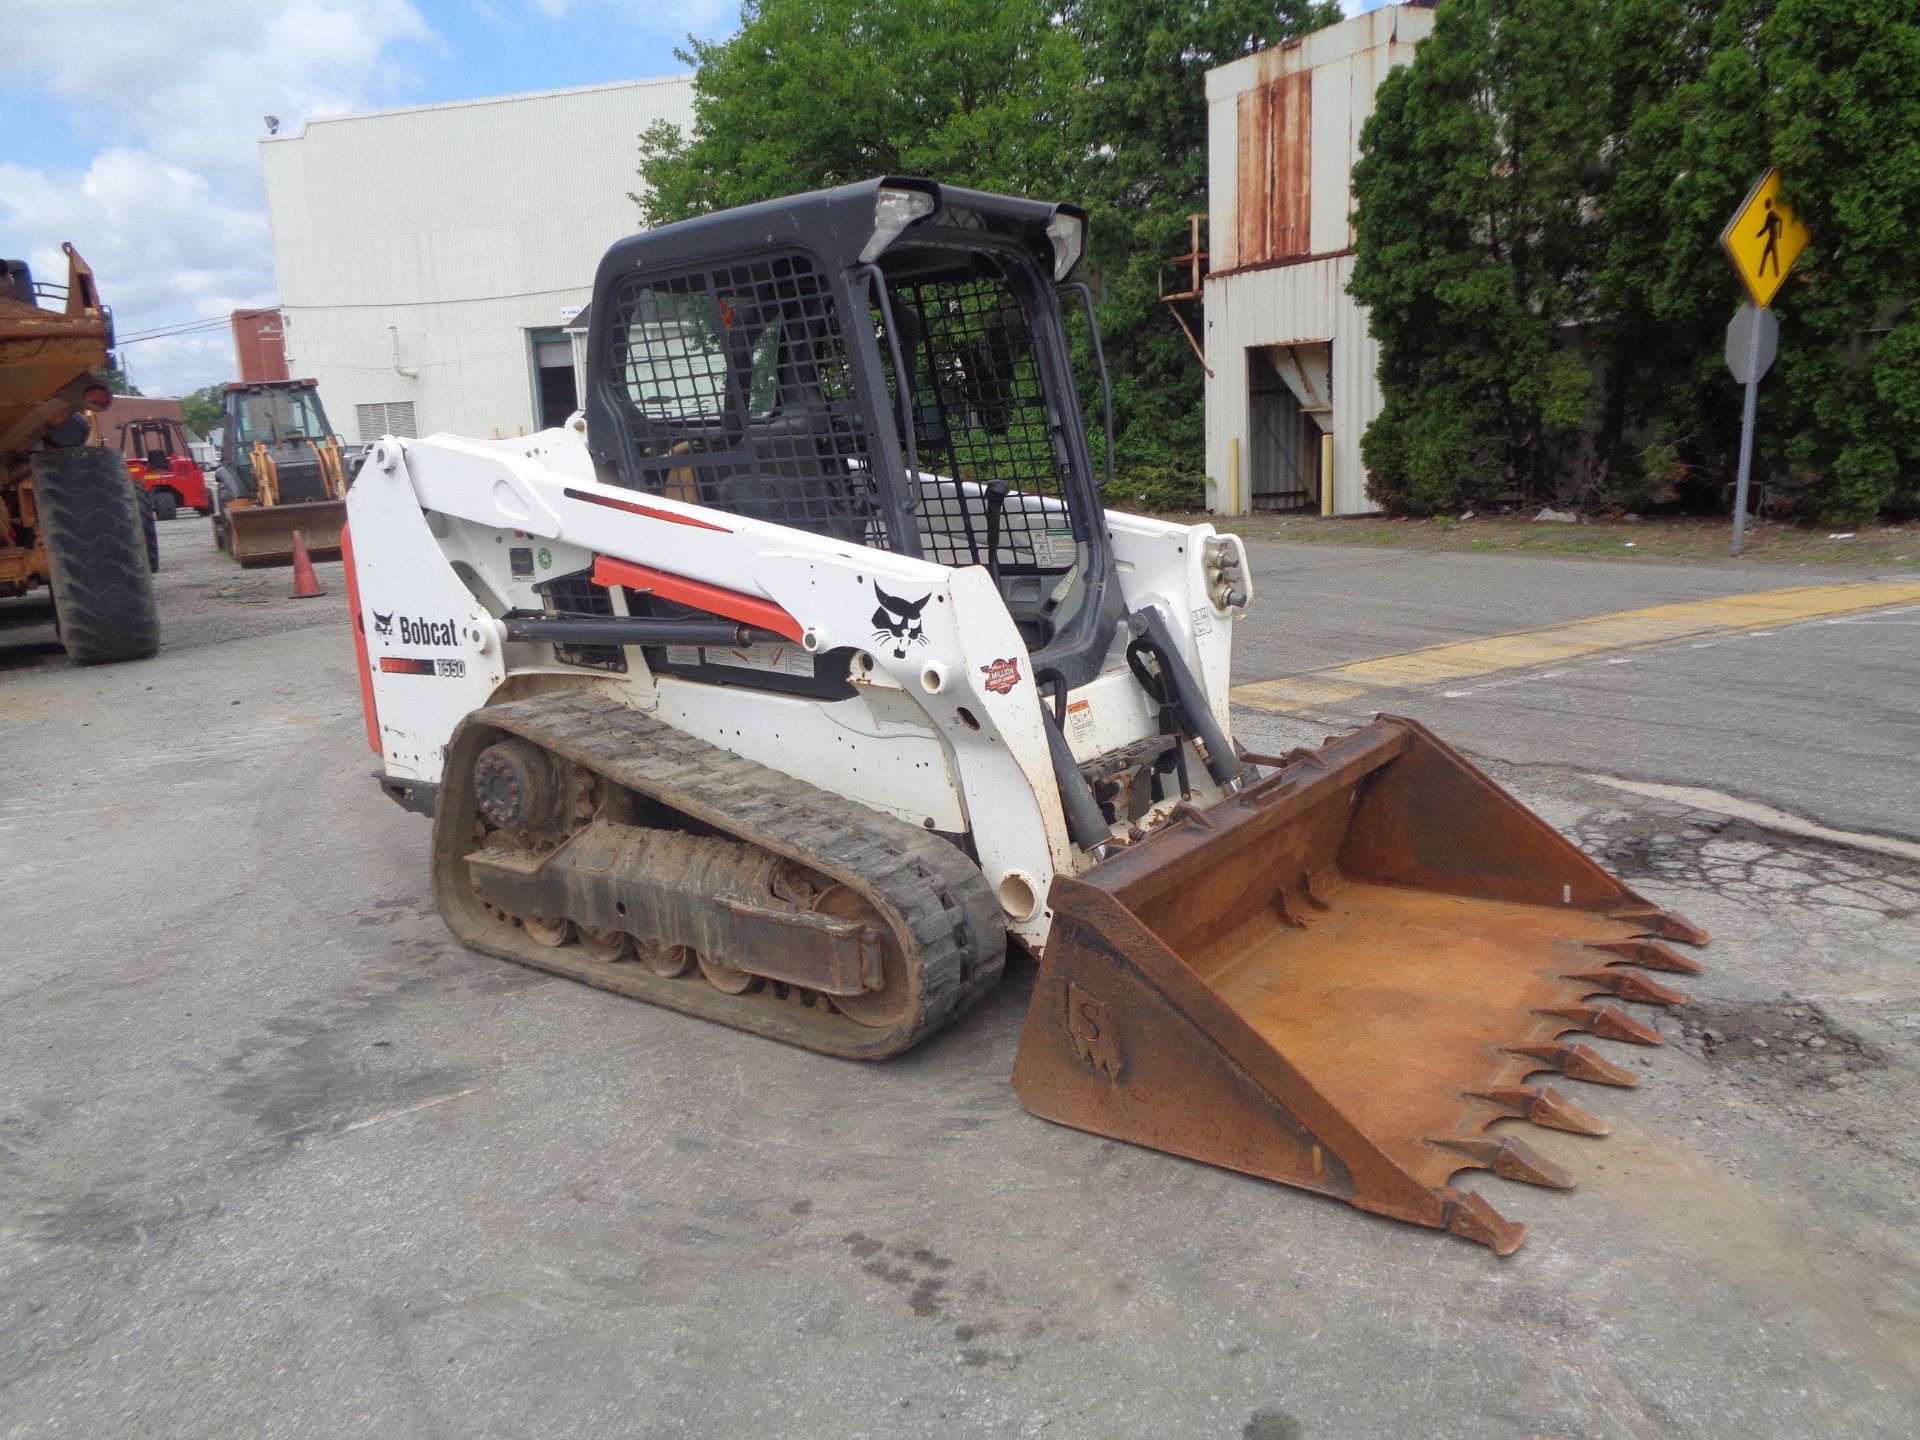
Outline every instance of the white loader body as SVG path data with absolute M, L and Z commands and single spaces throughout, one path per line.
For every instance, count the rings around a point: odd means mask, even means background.
M 351 566 L 372 694 L 369 731 L 391 780 L 438 785 L 448 739 L 469 712 L 557 685 L 594 688 L 706 742 L 969 846 L 1001 904 L 1009 931 L 1038 954 L 1052 922 L 1044 900 L 1056 874 L 1077 874 L 1097 861 L 1069 838 L 1029 652 L 985 566 L 950 567 L 606 483 L 595 469 L 579 415 L 566 427 L 506 441 L 385 438 L 372 447 L 348 498 Z M 785 637 L 785 643 L 707 649 L 706 664 L 736 667 L 744 683 L 724 684 L 653 672 L 640 645 L 624 646 L 624 674 L 567 663 L 553 643 L 510 641 L 503 615 L 542 609 L 541 584 L 612 561 L 659 574 L 659 592 Z M 1109 511 L 1105 518 L 1127 611 L 1157 609 L 1226 732 L 1234 599 L 1246 600 L 1241 542 L 1204 524 L 1189 526 Z M 1062 731 L 1081 765 L 1162 733 L 1158 709 L 1128 669 L 1126 628 L 1117 627 L 1103 674 L 1067 697 Z M 832 702 L 753 687 L 753 672 L 811 673 L 815 658 L 844 652 L 852 694 Z M 1186 772 L 1192 802 L 1207 806 L 1220 794 L 1189 743 Z M 1172 792 L 1135 823 L 1117 822 L 1115 838 L 1156 825 L 1183 797 Z M 1207 558 L 1231 557 L 1239 592 L 1208 581 Z M 625 585 L 607 586 L 613 615 L 625 612 Z

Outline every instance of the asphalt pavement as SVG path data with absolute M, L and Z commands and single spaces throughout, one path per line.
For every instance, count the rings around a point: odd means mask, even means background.
M 427 825 L 378 794 L 363 733 L 337 563 L 318 566 L 327 597 L 292 601 L 287 571 L 238 572 L 206 548 L 205 521 L 163 525 L 163 654 L 148 663 L 77 671 L 52 650 L 44 604 L 0 602 L 0 920 L 0 1437 L 1068 1436 L 1137 1437 L 1907 1437 L 1920 1410 L 1920 1063 L 1920 866 L 1611 790 L 1584 777 L 1598 770 L 1764 795 L 1799 813 L 1911 832 L 1913 756 L 1876 732 L 1911 722 L 1912 631 L 1865 621 L 1638 657 L 1470 696 L 1391 693 L 1635 886 L 1715 932 L 1683 1010 L 1644 1013 L 1670 1043 L 1606 1050 L 1646 1081 L 1634 1090 L 1571 1086 L 1614 1127 L 1603 1141 L 1530 1130 L 1529 1143 L 1577 1172 L 1580 1189 L 1554 1193 L 1483 1176 L 1476 1187 L 1531 1231 L 1512 1258 L 1280 1187 L 1048 1125 L 1027 1115 L 1006 1083 L 1034 973 L 1024 962 L 974 1015 L 896 1062 L 834 1062 L 474 955 L 447 937 L 428 892 Z M 1262 545 L 1236 675 L 1248 683 L 1438 642 L 1809 578 L 1803 574 Z M 1352 715 L 1241 710 L 1242 737 L 1267 749 L 1318 737 Z
M 1314 706 L 1307 713 L 1332 729 L 1346 728 L 1380 710 L 1412 715 L 1477 757 L 1713 788 L 1839 827 L 1920 839 L 1920 603 L 1806 623 L 1593 656 L 1571 664 L 1522 667 L 1470 681 L 1369 691 L 1354 702 Z M 1257 589 L 1251 619 L 1236 634 L 1236 686 L 1472 637 L 1497 635 L 1620 611 L 1798 587 L 1920 581 L 1920 571 L 1605 561 L 1518 555 L 1464 555 L 1380 548 L 1255 542 L 1248 546 Z

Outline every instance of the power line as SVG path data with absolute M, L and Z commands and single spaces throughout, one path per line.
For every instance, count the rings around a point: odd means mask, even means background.
M 525 356 L 529 353 L 523 345 L 512 349 L 480 355 L 465 355 L 438 361 L 416 361 L 408 366 L 412 369 L 428 369 L 467 364 L 515 355 Z M 390 372 L 394 369 L 391 363 L 374 365 L 357 365 L 323 361 L 317 361 L 312 363 L 316 369 L 354 371 L 359 372 Z
M 483 303 L 491 301 L 530 298 L 590 292 L 593 285 L 586 283 L 540 290 L 490 294 L 462 297 L 372 302 L 343 302 L 307 304 L 282 300 L 281 311 L 356 309 L 378 309 L 385 310 L 444 305 Z
M 230 322 L 224 318 L 183 323 L 170 327 L 164 327 L 129 335 L 116 337 L 116 343 L 121 346 L 157 339 L 204 333 L 227 328 Z

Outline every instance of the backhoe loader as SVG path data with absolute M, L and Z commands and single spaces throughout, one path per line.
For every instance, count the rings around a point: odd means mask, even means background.
M 225 388 L 219 464 L 213 489 L 215 543 L 247 568 L 295 564 L 294 534 L 300 532 L 313 559 L 337 559 L 340 555 L 340 530 L 345 521 L 344 499 L 349 483 L 343 444 L 331 430 L 313 379 L 229 383 Z
M 1452 1178 L 1469 1169 L 1560 1187 L 1572 1178 L 1495 1124 L 1512 1119 L 1596 1135 L 1604 1124 L 1537 1076 L 1633 1084 L 1588 1038 L 1659 1044 L 1660 1031 L 1622 1006 L 1679 1002 L 1648 970 L 1698 970 L 1664 941 L 1707 937 L 1619 883 L 1417 722 L 1388 716 L 1318 749 L 1265 758 L 1235 748 L 1227 702 L 1232 636 L 1252 597 L 1242 541 L 1229 533 L 1104 510 L 1071 360 L 1066 315 L 1091 325 L 1081 209 L 892 177 L 700 217 L 616 242 L 599 266 L 592 297 L 585 408 L 561 427 L 514 440 L 380 439 L 348 496 L 347 573 L 368 738 L 389 796 L 431 816 L 436 903 L 455 936 L 473 949 L 836 1057 L 890 1057 L 959 1017 L 998 982 L 1011 941 L 1039 960 L 1013 1082 L 1029 1110 L 1055 1122 L 1294 1185 L 1512 1252 L 1525 1231 Z

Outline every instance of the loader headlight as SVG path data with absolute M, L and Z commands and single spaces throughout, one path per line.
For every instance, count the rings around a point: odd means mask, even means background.
M 1063 281 L 1078 264 L 1084 252 L 1085 222 L 1082 217 L 1063 211 L 1056 211 L 1047 224 L 1047 234 L 1052 244 L 1054 257 L 1053 272 L 1056 281 Z
M 862 263 L 871 263 L 909 226 L 933 213 L 936 203 L 933 195 L 921 190 L 895 186 L 882 186 L 876 191 L 875 212 L 875 228 L 859 257 Z

